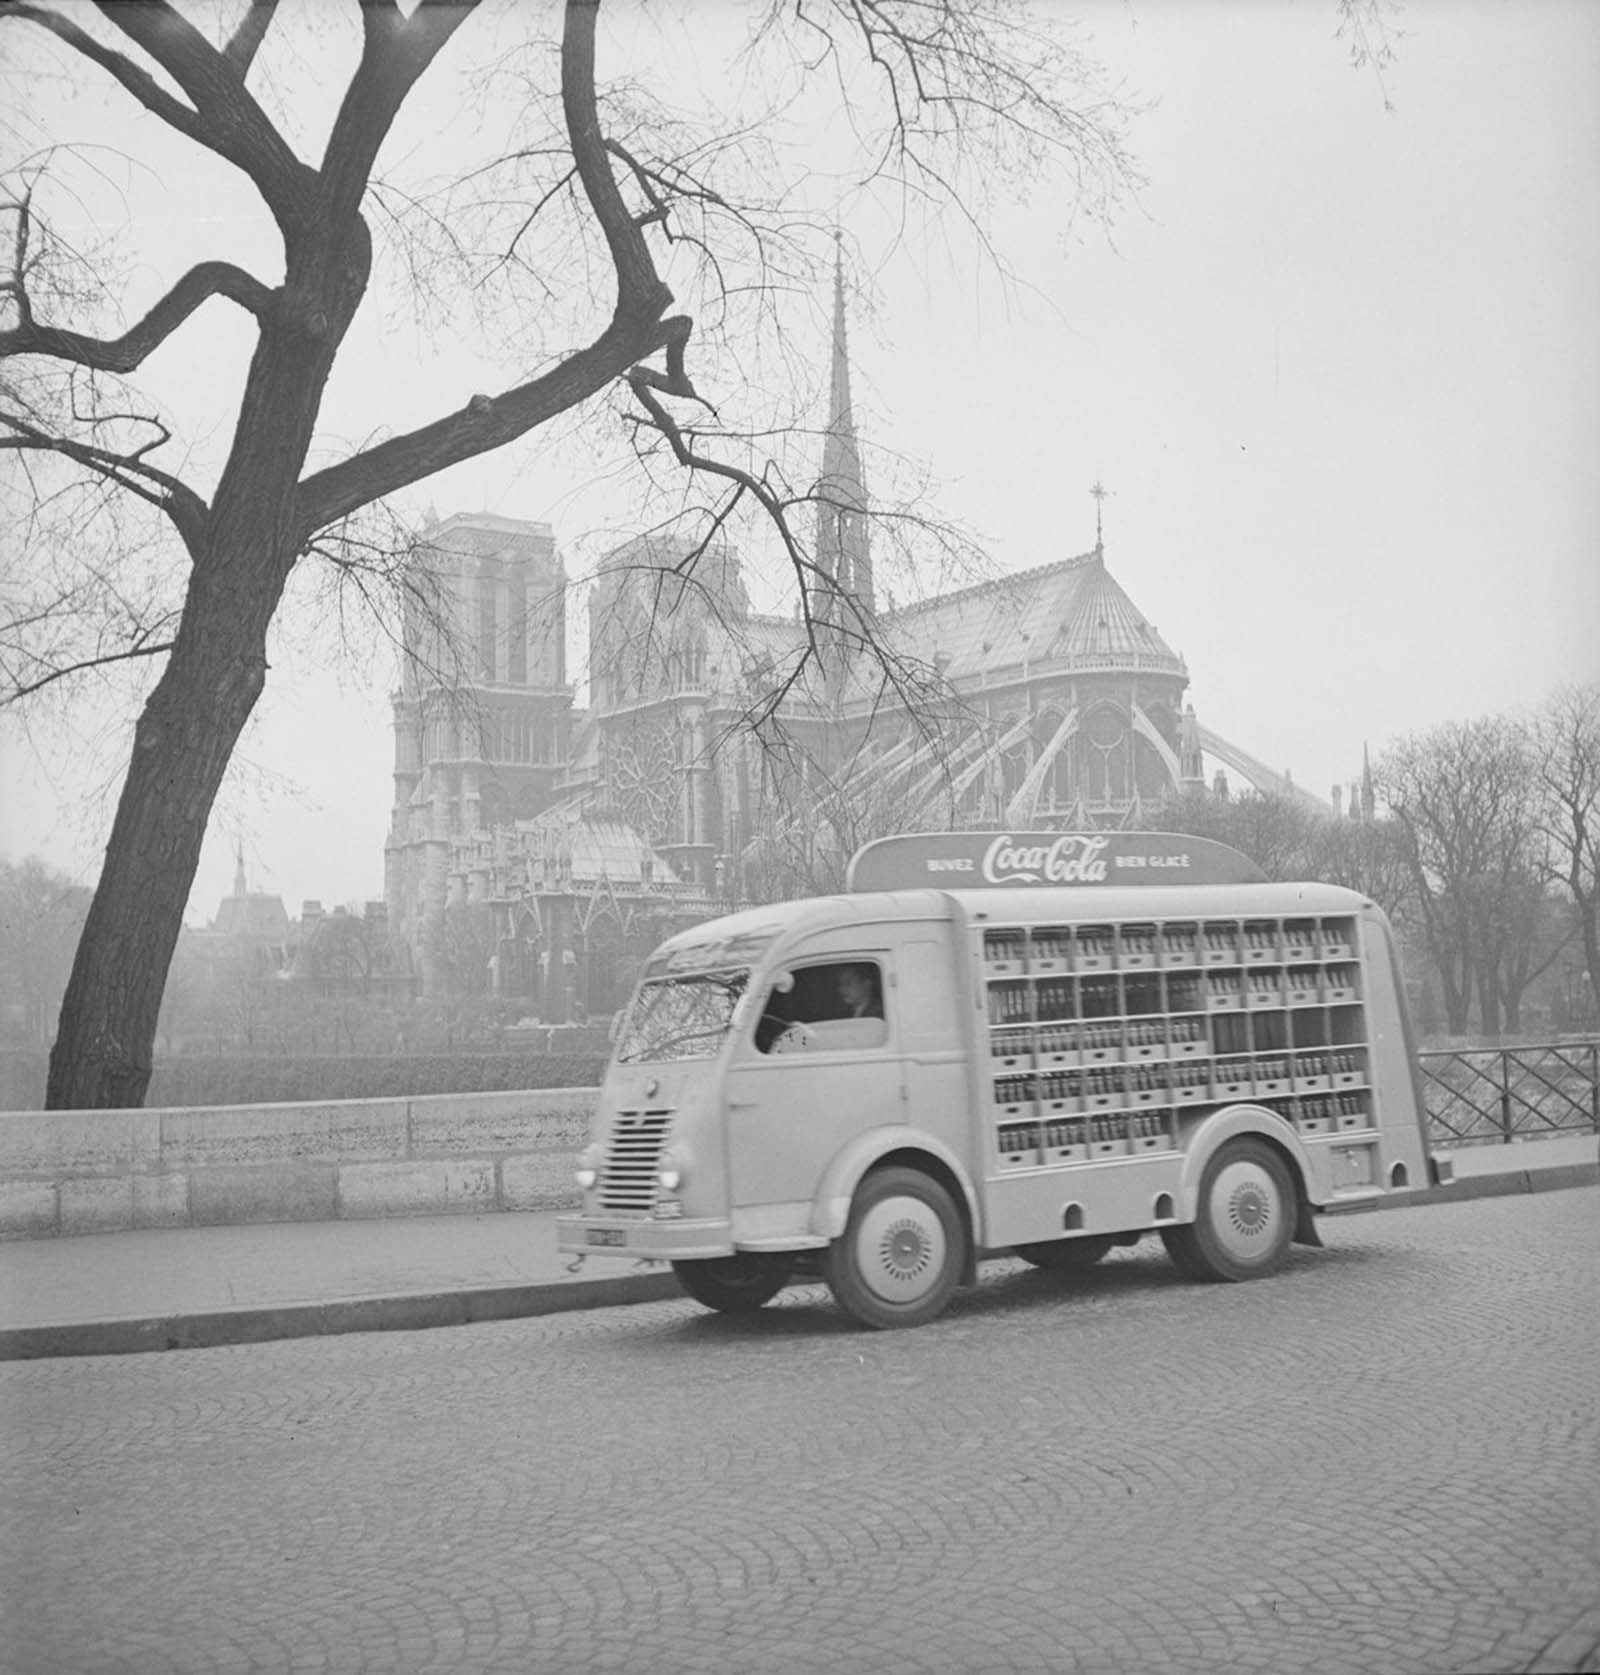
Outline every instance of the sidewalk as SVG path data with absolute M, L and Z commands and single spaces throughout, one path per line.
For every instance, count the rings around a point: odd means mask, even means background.
M 116 1233 L 60 1239 L 0 1243 L 0 1360 L 188 1348 L 355 1331 L 413 1329 L 659 1300 L 683 1295 L 669 1269 L 600 1256 L 576 1261 L 557 1252 L 553 1214 L 499 1213 L 369 1221 L 313 1222 Z M 1600 1180 L 1595 1134 L 1466 1149 L 1453 1153 L 1457 1185 L 1336 1212 L 1570 1187 Z

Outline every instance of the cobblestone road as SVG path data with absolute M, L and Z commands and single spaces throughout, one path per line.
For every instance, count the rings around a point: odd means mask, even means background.
M 935 1326 L 908 1333 L 857 1332 L 809 1289 L 742 1323 L 674 1303 L 450 1330 L 1 1367 L 0 1552 L 5 1612 L 0 1664 L 27 1675 L 53 1671 L 636 1671 L 763 1675 L 1110 1670 L 1380 1675 L 1600 1668 L 1600 1192 L 1582 1190 L 1344 1219 L 1275 1281 L 1230 1288 L 1181 1284 L 1152 1242 L 1075 1281 L 999 1264 Z

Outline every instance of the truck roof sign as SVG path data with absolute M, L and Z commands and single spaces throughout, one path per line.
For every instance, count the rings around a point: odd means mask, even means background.
M 1033 887 L 1257 883 L 1267 876 L 1250 858 L 1216 841 L 1179 834 L 1140 832 L 958 832 L 911 834 L 879 839 L 858 850 L 849 866 L 846 888 L 854 892 L 930 887 L 954 889 Z

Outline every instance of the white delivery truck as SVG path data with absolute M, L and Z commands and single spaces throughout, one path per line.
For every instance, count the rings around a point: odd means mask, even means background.
M 1393 933 L 1380 909 L 1357 893 L 1327 884 L 1266 882 L 1252 862 L 1220 844 L 1174 834 L 951 833 L 881 839 L 854 857 L 846 894 L 748 909 L 674 936 L 653 955 L 618 1026 L 587 1149 L 580 1160 L 581 1212 L 558 1220 L 562 1251 L 670 1261 L 688 1293 L 713 1309 L 757 1309 L 793 1280 L 824 1278 L 844 1311 L 871 1327 L 915 1326 L 936 1316 L 985 1255 L 1012 1251 L 1041 1268 L 1080 1268 L 1154 1230 L 1182 1270 L 1202 1279 L 1243 1280 L 1273 1273 L 1293 1241 L 1316 1246 L 1318 1209 L 1436 1183 Z

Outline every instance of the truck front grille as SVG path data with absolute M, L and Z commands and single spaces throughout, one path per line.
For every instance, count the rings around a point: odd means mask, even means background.
M 599 1198 L 602 1209 L 647 1212 L 653 1208 L 657 1191 L 656 1169 L 670 1126 L 670 1110 L 620 1111 L 614 1123 L 599 1182 Z

